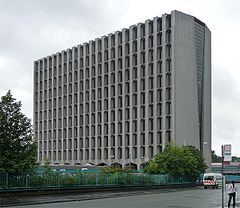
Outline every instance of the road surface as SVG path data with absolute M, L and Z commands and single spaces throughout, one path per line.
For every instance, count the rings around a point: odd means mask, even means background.
M 209 208 L 207 207 L 216 208 L 221 208 L 221 189 L 208 189 L 206 190 L 201 187 L 197 187 L 195 188 L 187 188 L 165 189 L 150 190 L 130 191 L 123 191 L 111 193 L 112 192 L 86 193 L 77 193 L 65 195 L 64 194 L 51 196 L 47 195 L 43 196 L 26 197 L 21 199 L 16 198 L 12 200 L 12 205 L 18 205 L 22 203 L 22 206 L 17 206 L 17 208 L 77 208 L 147 208 L 157 208 L 161 207 L 166 208 Z M 240 203 L 238 199 L 240 199 L 240 192 L 237 195 L 237 202 L 236 207 L 240 207 Z M 227 194 L 225 197 L 225 204 L 227 204 Z M 33 205 L 26 205 L 31 204 Z

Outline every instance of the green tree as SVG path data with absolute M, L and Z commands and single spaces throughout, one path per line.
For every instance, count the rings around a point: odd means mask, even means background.
M 240 162 L 240 157 L 234 156 L 232 156 L 232 162 Z
M 151 160 L 147 163 L 144 169 L 145 172 L 151 174 L 167 174 L 175 176 L 190 176 L 194 178 L 197 178 L 200 174 L 204 173 L 204 172 L 207 167 L 201 155 L 200 151 L 196 148 L 192 146 L 170 146 L 170 145 L 165 148 L 163 152 L 157 155 Z
M 102 172 L 105 173 L 109 174 L 116 173 L 129 173 L 133 171 L 132 167 L 130 166 L 125 167 L 123 168 L 118 164 L 114 164 L 110 166 L 102 169 Z
M 218 156 L 213 149 L 211 152 L 212 158 L 212 162 L 217 163 L 221 163 L 222 161 L 222 157 Z
M 32 126 L 31 125 L 30 119 L 25 116 L 21 111 L 21 102 L 16 102 L 16 99 L 12 96 L 9 90 L 6 95 L 1 97 L 0 104 L 0 172 L 16 173 L 30 171 L 34 169 L 36 165 L 36 144 L 33 140 Z

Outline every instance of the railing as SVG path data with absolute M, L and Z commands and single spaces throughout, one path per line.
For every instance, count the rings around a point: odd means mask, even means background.
M 234 182 L 240 183 L 240 175 L 225 175 L 225 179 L 227 183 L 230 183 L 232 181 L 236 181 Z
M 62 189 L 66 188 L 83 187 L 87 188 L 96 187 L 110 187 L 133 186 L 149 186 L 175 184 L 181 184 L 194 183 L 194 181 L 187 177 L 163 175 L 152 175 L 141 173 L 117 173 L 113 174 L 97 173 L 90 173 L 84 172 L 71 174 L 51 173 L 39 174 L 27 175 L 29 174 L 16 174 L 0 173 L 0 192 L 13 191 L 39 190 Z

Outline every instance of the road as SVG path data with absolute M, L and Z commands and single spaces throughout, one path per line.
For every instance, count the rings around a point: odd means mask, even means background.
M 165 189 L 150 190 L 130 191 L 122 191 L 113 193 L 109 192 L 92 193 L 64 195 L 50 196 L 42 196 L 42 199 L 40 196 L 34 199 L 27 201 L 25 200 L 26 204 L 21 206 L 17 206 L 17 208 L 79 208 L 137 208 L 157 208 L 161 207 L 166 208 L 209 208 L 207 207 L 216 208 L 221 208 L 221 189 L 209 189 L 205 190 L 201 187 L 196 188 L 192 188 Z M 237 198 L 237 202 L 236 207 L 240 207 L 240 203 L 238 197 L 240 200 L 240 193 L 238 193 Z M 225 204 L 227 204 L 227 196 L 225 196 Z M 33 205 L 25 205 L 33 203 L 37 203 Z M 22 198 L 21 203 L 25 202 Z

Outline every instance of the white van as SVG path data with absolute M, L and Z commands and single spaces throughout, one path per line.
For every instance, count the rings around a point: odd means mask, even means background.
M 203 176 L 203 185 L 206 190 L 208 187 L 212 188 L 216 188 L 216 189 L 220 186 L 221 188 L 222 184 L 222 174 L 218 173 L 205 173 Z

